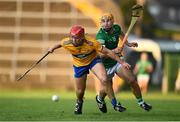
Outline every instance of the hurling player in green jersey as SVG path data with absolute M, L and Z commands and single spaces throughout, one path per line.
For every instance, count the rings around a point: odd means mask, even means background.
M 113 97 L 111 98 L 109 97 L 113 106 L 115 110 L 121 112 L 126 110 L 126 108 L 121 105 L 122 104 L 118 103 L 115 97 L 112 86 L 112 78 L 113 78 L 115 74 L 120 77 L 127 81 L 132 89 L 132 91 L 135 96 L 140 107 L 147 111 L 151 110 L 152 108 L 153 107 L 149 104 L 148 104 L 143 100 L 140 88 L 136 80 L 136 78 L 134 74 L 133 74 L 131 70 L 128 70 L 122 67 L 121 64 L 117 63 L 118 62 L 112 59 L 111 59 L 104 55 L 101 55 L 103 63 L 106 69 L 109 81 L 109 91 L 111 91 Z M 114 24 L 114 18 L 112 14 L 110 13 L 105 13 L 101 18 L 100 22 L 101 26 L 96 36 L 96 39 L 105 47 L 115 52 L 116 53 L 121 53 L 122 49 L 123 48 L 119 47 L 118 48 L 119 40 L 123 40 L 124 34 L 122 31 L 120 26 L 116 24 Z M 135 42 L 129 43 L 128 40 L 125 44 L 130 47 L 136 47 L 139 45 Z M 96 96 L 97 99 L 96 100 L 104 102 L 104 98 L 97 97 Z M 106 94 L 104 94 L 104 96 L 105 98 Z

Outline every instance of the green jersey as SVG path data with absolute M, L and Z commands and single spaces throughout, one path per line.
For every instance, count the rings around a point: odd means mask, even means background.
M 138 76 L 140 74 L 149 74 L 147 70 L 148 67 L 153 65 L 152 64 L 150 61 L 138 61 L 137 64 L 139 68 L 138 73 L 137 72 Z
M 103 29 L 101 27 L 96 36 L 96 38 L 102 45 L 103 45 L 107 48 L 111 50 L 116 48 L 118 45 L 119 41 L 119 37 L 121 33 L 121 29 L 119 25 L 115 24 L 114 24 L 112 28 L 113 29 L 113 33 L 111 34 L 108 33 Z M 114 66 L 114 65 L 118 62 L 110 58 L 102 58 L 102 61 L 105 67 L 105 68 L 109 68 Z

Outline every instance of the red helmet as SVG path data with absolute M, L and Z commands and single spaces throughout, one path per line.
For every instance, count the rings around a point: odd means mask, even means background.
M 72 27 L 70 31 L 70 35 L 72 36 L 83 37 L 85 33 L 85 31 L 83 27 L 78 25 L 76 25 Z

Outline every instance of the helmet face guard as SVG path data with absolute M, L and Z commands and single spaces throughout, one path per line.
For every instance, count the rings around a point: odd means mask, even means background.
M 72 27 L 70 31 L 70 37 L 72 40 L 73 45 L 75 46 L 79 46 L 83 44 L 84 40 L 85 31 L 83 27 L 78 25 L 76 25 Z

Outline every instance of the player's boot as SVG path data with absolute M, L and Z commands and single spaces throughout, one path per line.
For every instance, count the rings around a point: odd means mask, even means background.
M 126 108 L 124 107 L 119 103 L 114 106 L 114 110 L 121 112 L 127 111 L 126 110 Z
M 81 102 L 79 102 L 78 99 L 75 105 L 74 115 L 75 114 L 82 114 L 82 111 L 83 101 Z
M 142 108 L 147 111 L 149 111 L 153 108 L 152 107 L 151 105 L 144 102 L 143 102 L 139 104 L 141 108 Z
M 99 110 L 104 113 L 107 113 L 107 109 L 105 101 L 101 101 L 97 99 L 99 98 L 97 98 L 98 96 L 96 96 L 96 100 Z

